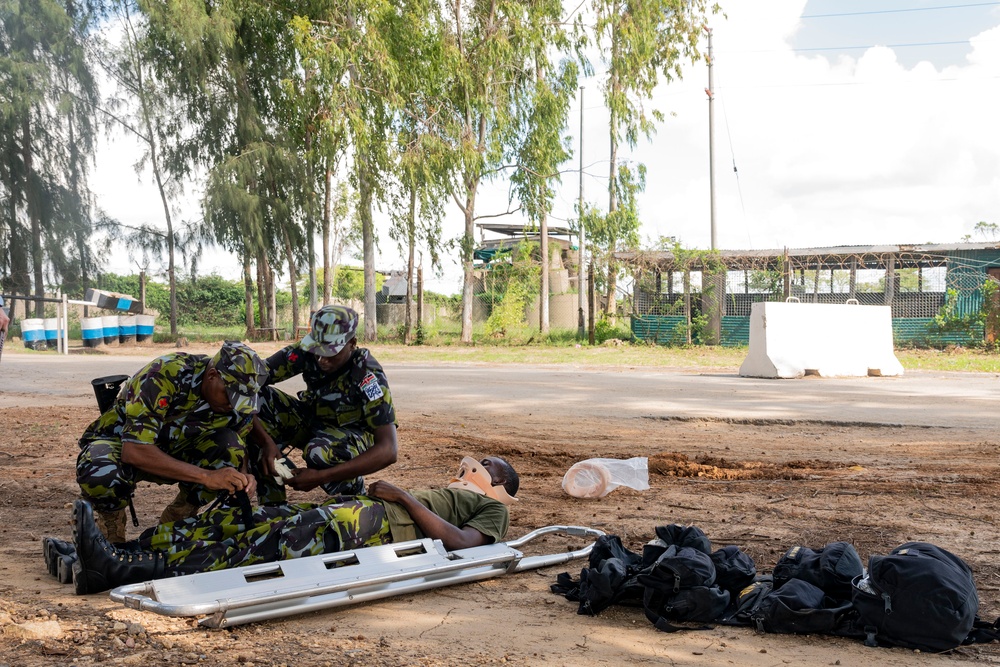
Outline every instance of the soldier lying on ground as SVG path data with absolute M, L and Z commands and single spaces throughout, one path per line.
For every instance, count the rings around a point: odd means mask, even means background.
M 371 485 L 367 496 L 328 499 L 322 503 L 306 503 L 257 507 L 250 521 L 236 508 L 221 507 L 187 519 L 148 528 L 138 539 L 119 546 L 111 545 L 95 526 L 89 503 L 77 500 L 74 509 L 74 546 L 49 537 L 43 540 L 46 561 L 74 552 L 76 561 L 72 566 L 76 594 L 93 593 L 126 584 L 167 577 L 329 553 L 427 537 L 441 540 L 446 549 L 454 550 L 502 541 L 510 524 L 507 504 L 514 502 L 520 479 L 511 465 L 500 457 L 487 457 L 478 462 L 466 456 L 458 473 L 447 488 L 409 493 L 381 480 Z
M 259 461 L 266 475 L 258 475 L 260 502 L 285 502 L 284 487 L 268 483 L 275 473 L 274 462 L 281 449 L 291 446 L 301 449 L 307 469 L 296 469 L 287 484 L 296 490 L 309 491 L 320 485 L 328 495 L 358 495 L 364 491 L 363 476 L 383 469 L 397 460 L 396 418 L 387 380 L 382 368 L 366 349 L 357 347 L 356 333 L 359 319 L 355 310 L 331 304 L 313 313 L 310 332 L 300 342 L 287 346 L 267 359 L 270 376 L 261 391 L 261 409 L 254 427 L 253 441 L 261 446 L 262 455 L 251 459 Z M 271 385 L 302 374 L 307 388 L 295 398 Z
M 139 481 L 180 485 L 176 499 L 162 511 L 161 523 L 194 516 L 202 505 L 214 500 L 219 492 L 255 491 L 255 478 L 245 473 L 246 442 L 257 407 L 257 394 L 268 370 L 254 350 L 239 342 L 226 342 L 214 357 L 184 353 L 171 353 L 153 360 L 128 380 L 112 407 L 87 428 L 80 441 L 81 450 L 77 462 L 77 478 L 84 499 L 93 504 L 104 534 L 114 543 L 126 541 L 125 512 Z

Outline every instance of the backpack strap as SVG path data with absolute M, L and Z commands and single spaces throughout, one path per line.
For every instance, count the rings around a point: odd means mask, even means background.
M 976 616 L 974 620 L 972 629 L 962 643 L 964 645 L 976 643 L 990 643 L 994 641 L 1000 641 L 1000 617 L 992 622 L 986 621 Z

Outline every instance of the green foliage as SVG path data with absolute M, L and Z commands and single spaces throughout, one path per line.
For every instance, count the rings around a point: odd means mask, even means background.
M 245 307 L 244 284 L 240 281 L 231 281 L 213 274 L 193 280 L 183 278 L 177 282 L 178 324 L 187 327 L 198 326 L 219 328 L 228 327 L 244 319 Z M 130 295 L 138 299 L 140 293 L 138 276 L 122 276 L 114 274 L 103 274 L 100 278 L 101 289 Z M 160 313 L 161 318 L 168 318 L 170 313 L 169 289 L 165 284 L 147 280 L 146 293 L 146 305 Z M 287 292 L 280 292 L 275 296 L 280 308 L 290 303 L 290 297 Z
M 600 317 L 595 322 L 594 330 L 596 343 L 601 344 L 610 339 L 616 339 L 630 341 L 634 338 L 626 320 L 622 321 L 615 321 L 614 319 L 606 317 Z
M 510 263 L 497 263 L 492 265 L 486 280 L 489 290 L 486 294 L 493 305 L 492 311 L 486 322 L 487 335 L 504 336 L 510 328 L 524 324 L 524 311 L 529 299 L 538 294 L 540 267 L 532 258 L 532 252 L 536 244 L 523 241 L 512 251 Z

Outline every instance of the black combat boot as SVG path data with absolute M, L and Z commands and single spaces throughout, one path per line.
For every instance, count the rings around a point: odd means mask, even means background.
M 70 542 L 51 537 L 47 537 L 42 539 L 43 547 L 43 555 L 48 570 L 51 575 L 59 579 L 60 583 L 72 583 L 72 565 L 77 559 L 74 545 Z
M 74 542 L 78 559 L 73 566 L 73 581 L 77 595 L 101 592 L 118 586 L 156 579 L 165 576 L 165 564 L 162 554 L 145 551 L 130 551 L 112 545 L 99 530 L 94 520 L 92 507 L 83 499 L 74 502 Z

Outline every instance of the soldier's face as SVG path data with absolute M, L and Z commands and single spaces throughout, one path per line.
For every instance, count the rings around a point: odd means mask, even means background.
M 321 371 L 325 373 L 332 373 L 341 369 L 349 360 L 356 346 L 356 339 L 351 339 L 339 353 L 333 356 L 326 357 L 317 355 L 317 363 Z
M 224 413 L 233 411 L 233 407 L 230 402 L 225 389 L 225 384 L 218 372 L 215 368 L 210 368 L 206 370 L 202 383 L 201 393 L 203 398 L 208 402 L 212 410 L 218 413 Z

